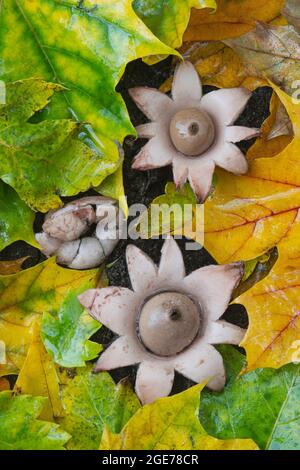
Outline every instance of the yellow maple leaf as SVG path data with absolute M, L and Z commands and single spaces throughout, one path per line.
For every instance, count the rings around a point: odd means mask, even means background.
M 57 265 L 54 259 L 50 259 L 44 262 L 24 271 L 8 276 L 0 276 L 0 341 L 3 341 L 6 347 L 6 364 L 0 364 L 0 375 L 17 373 L 22 366 L 34 336 L 35 322 L 40 320 L 42 314 L 57 311 L 70 292 L 86 284 L 93 286 L 97 282 L 99 270 L 79 271 L 66 269 Z
M 260 255 L 277 244 L 279 252 L 279 260 L 269 275 L 250 290 L 234 301 L 243 304 L 247 309 L 250 324 L 242 345 L 247 350 L 248 370 L 259 367 L 279 367 L 286 363 L 291 362 L 295 356 L 295 343 L 300 337 L 300 287 L 300 270 L 298 264 L 300 256 L 300 221 L 299 217 L 300 197 L 300 176 L 297 170 L 300 162 L 300 107 L 285 93 L 273 85 L 274 89 L 285 107 L 293 124 L 294 138 L 278 155 L 268 158 L 257 155 L 250 163 L 248 175 L 236 177 L 222 171 L 218 171 L 218 184 L 212 198 L 205 203 L 205 246 L 219 263 L 224 263 L 241 259 L 248 260 Z M 264 149 L 259 145 L 259 152 Z
M 14 389 L 14 393 L 30 395 L 38 397 L 42 396 L 48 398 L 47 402 L 44 406 L 40 417 L 45 420 L 51 421 L 55 418 L 63 416 L 64 413 L 60 395 L 60 388 L 58 376 L 54 362 L 46 350 L 40 338 L 40 321 L 36 321 L 33 327 L 32 341 L 29 347 L 27 355 L 15 385 Z
M 184 35 L 184 41 L 196 41 L 219 40 L 226 39 L 239 36 L 246 33 L 255 27 L 256 21 L 269 22 L 274 21 L 280 14 L 286 0 L 270 0 L 267 2 L 264 0 L 245 0 L 242 2 L 239 0 L 217 0 L 217 10 L 213 14 L 211 9 L 193 10 L 189 25 Z
M 179 394 L 173 396 L 160 399 L 152 404 L 145 406 L 136 412 L 123 429 L 120 434 L 113 434 L 106 428 L 103 434 L 100 447 L 101 450 L 216 450 L 233 450 L 244 449 L 253 450 L 258 449 L 255 443 L 249 439 L 219 440 L 208 435 L 205 431 L 200 423 L 198 415 L 200 400 L 200 392 L 206 384 L 199 384 Z

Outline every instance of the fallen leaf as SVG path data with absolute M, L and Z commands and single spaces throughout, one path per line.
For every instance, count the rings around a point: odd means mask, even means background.
M 118 200 L 119 206 L 123 211 L 126 217 L 128 217 L 128 209 L 127 200 L 125 194 L 123 182 L 123 168 L 122 163 L 117 170 L 113 174 L 108 176 L 95 190 L 104 196 Z M 122 162 L 123 164 L 123 157 Z
M 47 400 L 40 415 L 41 419 L 52 421 L 56 417 L 63 416 L 63 409 L 60 397 L 59 381 L 54 362 L 45 349 L 40 337 L 40 322 L 37 320 L 33 328 L 32 341 L 29 347 L 27 355 L 13 390 L 15 394 L 31 395 L 35 397 L 45 397 Z
M 284 4 L 284 0 L 270 0 L 267 2 L 264 0 L 233 0 L 217 0 L 217 9 L 214 14 L 211 9 L 195 10 L 192 11 L 191 19 L 188 27 L 184 35 L 184 41 L 196 41 L 219 40 L 240 36 L 254 28 L 257 21 L 269 22 L 278 17 Z
M 229 360 L 231 369 L 235 367 L 235 374 L 231 374 L 231 379 L 223 391 L 218 393 L 203 390 L 199 416 L 202 424 L 208 433 L 220 439 L 251 438 L 258 444 L 261 449 L 276 450 L 300 450 L 300 421 L 298 407 L 300 395 L 300 365 L 290 364 L 279 369 L 258 369 L 236 378 L 244 363 L 245 357 L 231 347 Z M 225 346 L 223 346 L 222 353 L 224 359 Z
M 299 188 L 299 177 L 296 171 L 290 171 L 291 168 L 296 168 L 299 163 L 300 123 L 300 114 L 299 105 L 293 103 L 291 98 L 278 88 L 274 87 L 277 94 L 287 110 L 293 125 L 294 137 L 290 144 L 286 146 L 282 152 L 271 158 L 265 158 L 260 154 L 250 162 L 248 174 L 244 176 L 235 176 L 223 171 L 217 171 L 218 183 L 212 196 L 205 204 L 205 246 L 216 259 L 221 263 L 239 259 L 251 259 L 263 253 L 276 245 L 280 248 L 284 243 L 285 247 L 297 222 L 300 195 Z
M 216 4 L 215 0 L 133 0 L 133 8 L 138 15 L 155 35 L 163 42 L 174 48 L 179 48 L 182 44 L 182 38 L 188 24 L 190 18 L 191 8 L 200 9 L 205 8 L 216 9 Z
M 31 209 L 23 202 L 15 191 L 9 186 L 5 184 L 0 180 L 0 251 L 15 241 L 22 240 L 34 246 L 36 246 L 33 230 L 33 224 L 35 215 Z M 4 155 L 1 153 L 1 160 L 3 160 Z M 0 129 L 1 127 L 1 115 L 0 117 Z M 1 104 L 0 106 L 0 113 L 1 111 Z M 0 142 L 0 149 L 1 147 L 1 140 Z M 0 168 L 2 166 L 0 162 Z
M 139 233 L 142 238 L 149 238 L 163 234 L 180 234 L 184 231 L 185 236 L 188 236 L 192 230 L 196 210 L 201 208 L 197 204 L 196 198 L 193 191 L 188 183 L 187 183 L 177 190 L 175 183 L 170 182 L 166 185 L 164 194 L 154 199 L 149 207 L 138 219 L 136 225 Z M 189 212 L 187 208 L 192 209 Z
M 282 88 L 286 92 L 291 95 L 295 93 L 297 86 L 299 89 L 299 84 L 294 85 L 298 79 L 300 71 L 300 36 L 292 26 L 274 26 L 262 23 L 258 23 L 253 31 L 239 37 L 225 41 L 227 44 L 234 49 L 248 66 L 256 69 L 263 78 L 266 77 Z
M 66 269 L 56 265 L 54 258 L 50 259 L 29 269 L 10 276 L 0 276 L 0 338 L 6 345 L 7 363 L 0 365 L 0 375 L 17 373 L 23 364 L 33 337 L 35 321 L 40 320 L 43 314 L 58 311 L 70 292 L 84 286 L 96 287 L 99 270 L 79 271 Z
M 46 399 L 39 397 L 33 397 L 26 395 L 14 396 L 8 391 L 0 392 L 0 420 L 1 424 L 0 431 L 0 450 L 62 450 L 69 439 L 71 437 L 56 424 L 44 421 L 38 419 Z
M 0 165 L 0 177 L 17 191 L 20 197 L 33 208 L 45 212 L 62 204 L 59 195 L 70 196 L 82 191 L 87 190 L 90 186 L 99 184 L 103 178 L 102 158 L 78 138 L 82 130 L 82 126 L 73 120 L 45 120 L 38 123 L 29 122 L 30 118 L 38 111 L 46 106 L 55 92 L 61 92 L 62 88 L 55 84 L 49 83 L 39 79 L 29 79 L 12 83 L 6 84 L 6 105 L 0 106 L 0 125 L 1 135 L 0 146 L 2 154 Z M 6 223 L 8 225 L 11 218 L 10 241 L 24 237 L 35 245 L 32 227 L 34 215 L 19 199 L 15 193 L 4 188 L 4 199 L 2 206 L 7 206 L 6 213 L 12 208 Z M 9 196 L 13 196 L 11 202 L 6 201 Z M 14 234 L 12 226 L 19 228 Z M 15 221 L 19 216 L 19 222 Z
M 15 274 L 20 271 L 21 271 L 23 263 L 28 258 L 26 257 L 22 257 L 24 258 L 19 258 L 14 260 L 2 261 L 0 261 L 0 275 L 8 275 Z
M 98 374 L 94 374 L 90 366 L 70 371 L 66 370 L 62 373 L 62 401 L 66 416 L 58 420 L 65 430 L 73 436 L 67 445 L 68 449 L 94 450 L 98 448 L 104 427 L 108 426 L 113 433 L 118 433 L 135 412 L 139 409 L 140 405 L 138 400 L 131 387 L 126 381 L 122 381 L 116 386 L 113 380 L 108 373 L 104 372 Z
M 273 93 L 270 103 L 270 114 L 261 127 L 261 131 L 254 144 L 250 148 L 247 153 L 247 159 L 249 160 L 262 157 L 273 157 L 280 153 L 293 139 L 293 130 L 291 121 L 285 108 L 276 93 Z
M 8 390 L 10 390 L 10 385 L 8 380 L 2 377 L 0 379 L 0 392 Z
M 200 398 L 200 393 L 205 384 L 199 384 L 179 394 L 169 397 L 160 399 L 152 404 L 145 406 L 136 412 L 134 416 L 130 419 L 118 436 L 114 435 L 107 428 L 104 434 L 100 447 L 103 450 L 222 450 L 231 450 L 244 449 L 253 450 L 258 449 L 252 440 L 234 440 L 221 441 L 210 436 L 205 432 L 198 419 L 198 413 Z
M 299 166 L 300 106 L 292 103 L 292 99 L 282 91 L 275 87 L 275 91 L 287 110 L 293 124 L 294 138 L 281 153 L 271 158 L 256 158 L 251 160 L 248 175 L 236 177 L 224 172 L 218 172 L 218 184 L 212 198 L 205 203 L 205 246 L 219 263 L 225 263 L 241 259 L 248 260 L 264 253 L 276 244 L 279 252 L 279 260 L 266 278 L 234 301 L 240 303 L 246 307 L 249 317 L 249 327 L 242 343 L 247 352 L 248 370 L 260 367 L 279 367 L 293 360 L 294 354 L 294 343 L 299 337 L 299 270 L 298 261 L 300 256 L 299 245 L 300 234 L 299 213 L 300 202 L 299 175 L 295 169 Z
M 78 301 L 77 296 L 89 288 L 91 284 L 90 279 L 86 283 L 81 285 L 79 289 L 70 291 L 57 311 L 53 309 L 49 312 L 45 312 L 43 316 L 41 328 L 41 336 L 44 344 L 48 352 L 55 362 L 61 366 L 66 367 L 81 367 L 85 365 L 85 361 L 93 360 L 99 354 L 102 349 L 100 344 L 90 341 L 89 338 L 98 331 L 101 326 L 99 322 L 93 319 Z
M 141 57 L 160 54 L 168 55 L 176 52 L 157 39 L 136 15 L 131 7 L 132 0 L 120 0 L 116 3 L 109 0 L 85 0 L 81 1 L 67 0 L 60 2 L 52 0 L 2 0 L 0 11 L 0 79 L 6 82 L 33 77 L 37 77 L 63 84 L 68 90 L 56 98 L 47 112 L 47 117 L 51 119 L 74 117 L 80 121 L 86 123 L 84 141 L 98 152 L 98 177 L 93 183 L 96 187 L 104 178 L 115 171 L 119 165 L 119 153 L 116 141 L 122 142 L 126 134 L 135 134 L 124 103 L 120 95 L 114 91 L 124 71 L 127 63 Z M 79 176 L 74 171 L 73 178 Z
M 298 32 L 300 32 L 300 8 L 299 1 L 297 0 L 286 0 L 284 8 L 282 13 L 286 18 L 289 23 L 293 25 Z

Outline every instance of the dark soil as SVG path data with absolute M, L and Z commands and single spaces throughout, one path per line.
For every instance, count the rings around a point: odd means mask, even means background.
M 145 142 L 141 140 L 135 140 L 129 137 L 125 140 L 124 148 L 125 152 L 124 175 L 125 192 L 128 198 L 128 205 L 135 203 L 142 203 L 147 205 L 157 196 L 163 194 L 166 183 L 172 180 L 172 172 L 170 167 L 150 171 L 142 172 L 131 170 L 131 161 Z M 128 65 L 126 72 L 118 87 L 124 98 L 134 125 L 140 124 L 147 121 L 145 117 L 137 108 L 131 100 L 128 93 L 128 88 L 144 85 L 158 88 L 172 73 L 173 67 L 171 58 L 166 60 L 154 66 L 149 67 L 139 60 Z M 108 260 L 109 267 L 107 271 L 111 285 L 130 287 L 130 283 L 125 262 L 125 248 L 128 243 L 133 243 L 138 246 L 150 256 L 155 262 L 159 261 L 163 240 L 147 240 L 125 241 L 120 242 Z M 238 119 L 237 124 L 252 127 L 260 127 L 268 114 L 271 88 L 263 87 L 255 91 L 242 115 Z M 30 267 L 46 259 L 39 251 L 23 242 L 16 242 L 2 251 L 0 255 L 0 260 L 14 259 L 25 256 L 30 256 L 23 267 Z M 197 251 L 184 251 L 185 240 L 178 241 L 182 251 L 188 273 L 198 268 L 216 262 L 205 249 Z M 245 328 L 248 322 L 246 312 L 243 306 L 234 305 L 229 307 L 223 316 L 229 321 Z M 103 326 L 101 330 L 91 339 L 102 343 L 106 346 L 111 343 L 114 337 L 112 333 Z M 133 383 L 136 371 L 135 366 L 112 371 L 112 375 L 116 381 L 128 375 Z M 173 394 L 191 385 L 191 382 L 181 376 L 177 375 L 174 383 Z M 36 231 L 40 230 L 43 217 L 37 213 L 35 225 Z M 249 141 L 239 144 L 244 153 L 253 142 Z M 204 93 L 213 90 L 215 88 L 204 86 Z

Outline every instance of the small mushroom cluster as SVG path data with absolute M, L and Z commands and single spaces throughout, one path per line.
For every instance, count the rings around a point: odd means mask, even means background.
M 243 111 L 252 93 L 244 88 L 219 89 L 202 96 L 202 85 L 197 71 L 190 62 L 185 61 L 179 64 L 175 72 L 172 88 L 172 98 L 156 89 L 145 87 L 137 87 L 129 90 L 131 97 L 144 114 L 152 121 L 136 128 L 139 137 L 150 140 L 135 157 L 132 167 L 139 170 L 147 170 L 172 164 L 174 180 L 178 187 L 189 181 L 199 201 L 203 202 L 210 192 L 215 165 L 236 174 L 246 173 L 248 168 L 247 161 L 242 153 L 234 143 L 257 136 L 260 129 L 232 125 Z
M 43 223 L 43 232 L 36 234 L 36 239 L 46 256 L 56 255 L 58 263 L 74 269 L 89 269 L 99 266 L 112 251 L 118 242 L 122 231 L 124 227 L 125 221 L 121 211 L 118 207 L 115 200 L 100 196 L 92 196 L 82 198 L 69 203 L 59 210 L 48 212 Z
M 108 370 L 139 363 L 136 381 L 136 392 L 143 403 L 149 403 L 170 393 L 172 388 L 175 370 L 195 382 L 208 381 L 208 386 L 214 390 L 220 390 L 225 385 L 225 373 L 222 356 L 212 345 L 222 343 L 239 344 L 246 332 L 237 326 L 218 319 L 223 315 L 231 299 L 233 291 L 243 276 L 243 264 L 239 263 L 201 268 L 186 276 L 182 253 L 173 238 L 168 238 L 164 244 L 159 268 L 154 264 L 151 259 L 135 246 L 129 245 L 126 252 L 128 269 L 133 290 L 121 287 L 111 287 L 88 290 L 79 296 L 79 300 L 83 306 L 87 308 L 91 316 L 120 336 L 101 355 L 95 367 L 95 371 Z

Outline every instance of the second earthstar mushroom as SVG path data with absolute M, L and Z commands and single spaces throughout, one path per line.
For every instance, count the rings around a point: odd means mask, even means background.
M 232 125 L 244 109 L 252 93 L 244 88 L 219 89 L 202 96 L 202 86 L 198 73 L 192 64 L 186 61 L 178 65 L 175 72 L 172 88 L 172 98 L 156 89 L 145 87 L 139 87 L 128 90 L 139 109 L 152 121 L 137 127 L 138 136 L 150 140 L 135 157 L 132 167 L 138 170 L 147 170 L 172 164 L 174 180 L 178 187 L 189 181 L 199 201 L 203 202 L 209 193 L 212 183 L 212 178 L 216 165 L 235 174 L 247 173 L 248 165 L 244 155 L 234 143 L 257 136 L 260 129 Z
M 165 241 L 159 266 L 158 268 L 148 256 L 135 246 L 129 245 L 126 252 L 127 264 L 133 290 L 121 287 L 111 287 L 88 290 L 79 296 L 79 301 L 93 317 L 120 336 L 101 355 L 95 367 L 95 371 L 109 370 L 139 363 L 135 388 L 142 403 L 149 403 L 170 393 L 172 388 L 175 370 L 195 382 L 208 381 L 208 387 L 214 390 L 221 390 L 225 383 L 225 373 L 222 356 L 212 345 L 222 343 L 239 344 L 245 334 L 244 330 L 235 325 L 219 320 L 230 302 L 233 290 L 241 280 L 243 273 L 243 263 L 203 267 L 186 276 L 182 254 L 175 240 L 170 238 Z

